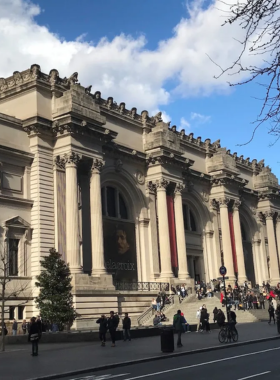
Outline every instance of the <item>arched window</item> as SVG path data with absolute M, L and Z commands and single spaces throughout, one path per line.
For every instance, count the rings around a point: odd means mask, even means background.
M 127 220 L 129 218 L 127 209 L 126 204 L 123 197 L 116 188 L 110 186 L 106 186 L 102 188 L 101 196 L 102 194 L 102 212 L 103 216 L 113 217 L 114 218 Z
M 189 207 L 188 205 L 184 204 L 183 206 L 183 210 L 184 224 L 185 230 L 195 232 L 197 231 L 197 228 L 195 219 L 194 215 L 192 211 Z

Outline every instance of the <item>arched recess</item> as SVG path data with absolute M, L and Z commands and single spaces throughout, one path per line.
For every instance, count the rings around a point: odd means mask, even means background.
M 112 274 L 115 283 L 124 282 L 143 281 L 143 273 L 147 273 L 147 262 L 146 258 L 148 257 L 147 244 L 143 246 L 141 241 L 146 239 L 141 236 L 139 224 L 139 220 L 147 215 L 147 208 L 145 198 L 138 186 L 136 181 L 127 171 L 116 172 L 114 168 L 109 167 L 102 171 L 101 180 L 101 189 L 115 189 L 115 194 L 119 194 L 123 200 L 127 211 L 127 217 L 123 218 L 120 214 L 113 217 L 103 212 L 104 259 L 107 271 Z
M 240 219 L 243 250 L 244 259 L 246 275 L 248 280 L 254 285 L 256 284 L 256 279 L 259 282 L 261 266 L 259 251 L 252 243 L 258 240 L 259 233 L 258 232 L 258 226 L 256 221 L 251 214 L 251 209 L 244 204 L 242 204 L 240 208 Z
M 189 275 L 196 281 L 209 281 L 213 276 L 213 260 L 211 256 L 213 251 L 212 246 L 213 229 L 212 226 L 211 217 L 209 211 L 205 205 L 203 200 L 199 193 L 194 190 L 191 192 L 187 192 L 183 193 L 183 205 L 187 205 L 191 211 L 195 220 L 196 231 L 192 231 L 185 227 L 186 245 Z

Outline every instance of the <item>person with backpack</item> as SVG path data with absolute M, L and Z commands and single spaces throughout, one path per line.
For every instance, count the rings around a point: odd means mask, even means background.
M 115 347 L 116 334 L 116 330 L 118 326 L 119 322 L 119 318 L 115 316 L 114 311 L 111 311 L 110 314 L 110 316 L 107 321 L 108 325 L 109 332 L 111 337 L 112 345 L 112 347 Z
M 272 319 L 273 319 L 275 325 L 275 310 L 273 305 L 272 302 L 271 302 L 268 309 L 269 316 L 269 320 L 268 324 L 270 324 Z
M 99 324 L 99 337 L 101 342 L 101 346 L 105 346 L 106 342 L 106 334 L 108 326 L 108 324 L 107 319 L 104 314 L 95 322 Z
M 178 348 L 183 346 L 181 340 L 181 336 L 184 331 L 184 326 L 183 326 L 185 319 L 181 314 L 181 310 L 179 310 L 178 309 L 177 314 L 174 315 L 173 320 L 173 327 L 177 333 L 177 346 Z

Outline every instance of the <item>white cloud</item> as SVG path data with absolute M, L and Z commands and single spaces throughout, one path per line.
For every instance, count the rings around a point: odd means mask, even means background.
M 189 122 L 183 117 L 180 120 L 180 125 L 179 130 L 180 130 L 184 129 L 187 133 L 189 131 L 191 126 Z
M 195 120 L 198 124 L 203 124 L 207 123 L 211 120 L 211 116 L 208 116 L 193 112 L 191 114 L 191 120 Z
M 174 29 L 172 38 L 159 42 L 157 49 L 153 50 L 146 49 L 146 39 L 142 36 L 135 39 L 129 36 L 123 35 L 117 36 L 111 41 L 103 37 L 98 43 L 85 42 L 86 35 L 78 36 L 74 41 L 68 41 L 52 33 L 47 27 L 37 24 L 36 17 L 40 12 L 40 8 L 29 1 L 23 0 L 0 0 L 0 47 L 1 51 L 0 70 L 0 76 L 5 77 L 11 75 L 13 71 L 27 69 L 32 63 L 39 63 L 44 73 L 56 67 L 62 77 L 71 75 L 75 71 L 79 71 L 79 81 L 86 86 L 93 83 L 93 89 L 102 91 L 103 97 L 114 96 L 118 102 L 125 101 L 128 107 L 137 106 L 139 112 L 142 109 L 153 110 L 170 103 L 171 99 L 177 96 L 186 97 L 208 95 L 214 92 L 229 91 L 226 76 L 218 80 L 213 78 L 220 70 L 208 59 L 207 54 L 216 62 L 226 68 L 234 59 L 240 46 L 233 36 L 238 40 L 242 39 L 242 29 L 235 25 L 220 27 L 225 17 L 219 9 L 227 7 L 222 2 L 216 7 L 218 0 L 213 0 L 212 4 L 206 9 L 202 9 L 203 1 L 194 0 L 188 10 L 188 18 L 183 18 Z M 252 56 L 243 61 L 244 65 L 261 63 L 262 56 Z M 172 88 L 171 83 L 176 83 Z

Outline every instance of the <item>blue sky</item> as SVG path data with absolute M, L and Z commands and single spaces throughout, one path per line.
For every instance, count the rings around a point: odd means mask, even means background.
M 208 58 L 207 53 L 216 61 L 224 66 L 232 62 L 238 52 L 239 47 L 233 36 L 240 38 L 242 31 L 234 27 L 222 28 L 223 15 L 213 7 L 214 1 L 189 1 L 189 11 L 184 0 L 106 0 L 102 1 L 88 0 L 41 0 L 29 2 L 22 0 L 0 0 L 0 46 L 2 53 L 0 64 L 0 77 L 11 75 L 14 70 L 23 70 L 35 62 L 41 65 L 42 70 L 47 72 L 54 67 L 58 69 L 62 78 L 78 70 L 80 80 L 83 85 L 93 84 L 93 90 L 100 90 L 103 97 L 113 96 L 117 102 L 125 101 L 128 107 L 136 106 L 139 113 L 143 108 L 152 113 L 162 109 L 166 118 L 179 127 L 185 127 L 187 133 L 191 132 L 204 139 L 209 138 L 213 141 L 221 138 L 221 145 L 248 157 L 262 159 L 271 167 L 276 175 L 280 178 L 280 169 L 278 156 L 279 144 L 269 147 L 274 140 L 267 132 L 269 125 L 263 125 L 258 131 L 253 141 L 247 146 L 236 146 L 249 140 L 254 127 L 252 123 L 260 110 L 261 102 L 253 98 L 263 96 L 261 88 L 255 84 L 230 89 L 226 82 L 230 79 L 226 76 L 217 81 L 212 77 L 218 73 L 217 68 Z M 252 63 L 260 63 L 259 58 L 254 57 Z

